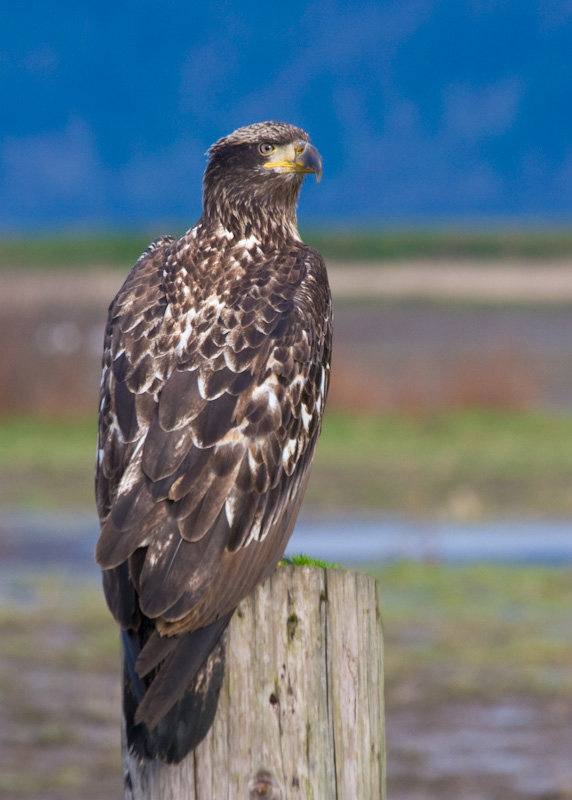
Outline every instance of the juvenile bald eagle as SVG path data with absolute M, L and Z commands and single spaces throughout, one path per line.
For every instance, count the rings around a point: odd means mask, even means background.
M 238 602 L 272 573 L 284 552 L 303 497 L 319 433 L 329 380 L 332 326 L 331 300 L 325 266 L 320 254 L 300 241 L 295 206 L 306 173 L 322 174 L 321 158 L 304 131 L 284 123 L 266 122 L 239 129 L 212 145 L 204 179 L 203 213 L 198 223 L 179 239 L 159 237 L 143 253 L 110 306 L 104 344 L 96 483 L 101 532 L 96 551 L 108 604 L 122 631 L 124 662 L 124 708 L 129 746 L 141 758 L 178 762 L 202 740 L 212 723 L 224 670 L 224 631 Z

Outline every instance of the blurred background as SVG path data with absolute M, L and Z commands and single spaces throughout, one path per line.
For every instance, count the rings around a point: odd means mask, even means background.
M 324 157 L 324 179 L 304 185 L 298 215 L 303 238 L 325 254 L 335 302 L 334 365 L 326 418 L 311 483 L 291 548 L 378 573 L 386 641 L 388 796 L 393 799 L 572 798 L 572 588 L 572 112 L 570 72 L 571 0 L 388 0 L 384 2 L 291 2 L 286 9 L 249 2 L 63 2 L 19 4 L 4 10 L 0 36 L 0 476 L 0 798 L 101 799 L 120 795 L 118 636 L 103 601 L 92 556 L 97 533 L 93 494 L 96 413 L 103 329 L 108 304 L 141 251 L 159 234 L 180 235 L 200 217 L 202 174 L 208 145 L 239 126 L 272 118 L 304 127 Z

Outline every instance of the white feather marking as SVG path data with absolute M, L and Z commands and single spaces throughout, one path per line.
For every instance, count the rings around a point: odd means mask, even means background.
M 177 356 L 179 356 L 183 353 L 187 346 L 190 338 L 193 333 L 193 321 L 197 314 L 196 308 L 192 308 L 185 314 L 184 326 L 180 334 L 176 349 Z
M 204 381 L 203 377 L 200 371 L 199 372 L 197 383 L 199 391 L 200 394 L 203 399 L 208 399 L 207 396 L 207 392 Z
M 119 495 L 129 492 L 139 478 L 140 478 L 141 472 L 140 466 L 142 457 L 142 450 L 145 439 L 145 437 L 141 437 L 133 451 L 129 465 L 124 473 L 119 486 L 118 493 Z
M 263 516 L 261 512 L 257 517 L 253 526 L 250 533 L 249 540 L 256 540 L 261 541 L 263 537 L 261 535 L 262 529 Z
M 188 294 L 190 290 L 185 279 L 187 275 L 186 270 L 181 270 L 177 275 L 175 280 L 175 284 L 176 288 L 180 291 L 184 291 Z
M 153 384 L 157 381 L 161 386 L 166 378 L 163 372 L 155 371 L 148 376 L 147 380 L 138 387 L 137 393 L 140 394 L 148 391 Z M 157 365 L 160 366 L 161 362 Z
M 277 378 L 272 372 L 269 377 L 260 385 L 256 387 L 252 393 L 252 400 L 257 401 L 261 398 L 265 399 L 268 405 L 272 410 L 279 406 L 276 391 L 278 384 Z
M 301 405 L 301 415 L 304 428 L 307 434 L 310 429 L 310 424 L 312 420 L 313 415 L 308 410 L 305 404 L 303 402 Z
M 261 532 L 263 515 L 262 511 L 258 511 L 256 516 L 247 538 L 244 544 L 244 547 L 248 546 L 253 540 L 260 540 L 260 536 Z
M 249 423 L 247 419 L 243 421 L 242 425 L 231 429 L 219 440 L 218 445 L 223 446 L 229 444 L 249 444 L 251 440 L 251 437 L 245 437 L 243 430 Z
M 323 412 L 324 405 L 325 383 L 326 375 L 324 367 L 322 367 L 321 372 L 321 376 L 320 387 L 316 399 L 316 407 L 319 414 Z
M 268 394 L 268 404 L 270 409 L 274 410 L 279 409 L 279 402 L 277 396 L 275 392 L 269 389 Z
M 229 527 L 233 527 L 236 515 L 238 497 L 231 494 L 227 499 L 225 503 L 225 512 L 229 526 Z
M 252 473 L 256 472 L 257 468 L 257 463 L 255 459 L 251 448 L 248 452 L 248 457 L 249 467 Z
M 290 464 L 296 460 L 298 445 L 298 439 L 290 439 L 286 445 L 283 452 L 283 463 L 284 467 Z
M 250 237 L 241 239 L 237 241 L 236 246 L 246 248 L 244 249 L 249 250 L 259 245 L 260 245 L 260 240 L 252 234 Z
M 290 385 L 290 389 L 292 389 L 299 384 L 303 384 L 305 381 L 305 376 L 301 374 L 299 374 L 291 381 Z
M 118 422 L 116 414 L 112 412 L 109 412 L 109 423 L 107 427 L 109 432 L 114 433 L 119 437 L 122 442 L 123 438 Z
M 175 533 L 171 533 L 163 539 L 154 542 L 152 551 L 147 556 L 147 561 L 151 567 L 155 566 L 159 558 L 171 543 L 174 537 Z
M 240 370 L 236 368 L 236 365 L 233 366 L 232 359 L 232 354 L 226 347 L 223 351 L 223 355 L 225 362 L 225 364 L 231 372 L 237 374 Z

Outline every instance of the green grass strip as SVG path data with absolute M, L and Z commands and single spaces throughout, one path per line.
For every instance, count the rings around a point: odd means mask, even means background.
M 344 230 L 324 228 L 302 230 L 303 239 L 315 247 L 328 259 L 348 261 L 362 260 L 379 262 L 409 259 L 517 259 L 521 260 L 560 259 L 572 256 L 572 231 L 566 229 L 508 230 L 499 229 L 465 230 L 452 229 Z M 186 229 L 186 223 L 159 224 L 150 232 L 137 232 L 19 237 L 0 239 L 0 270 L 28 268 L 41 269 L 84 267 L 119 266 L 131 266 L 151 241 L 159 235 L 180 236 Z

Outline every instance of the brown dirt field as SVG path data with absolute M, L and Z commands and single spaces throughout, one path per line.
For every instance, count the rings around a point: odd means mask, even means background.
M 45 575 L 9 581 L 21 593 L 18 607 L 0 605 L 0 638 L 3 646 L 0 667 L 0 798 L 36 800 L 107 800 L 121 795 L 120 701 L 117 629 L 106 609 L 101 592 L 94 582 Z M 393 800 L 570 800 L 572 796 L 572 761 L 569 756 L 572 739 L 572 697 L 562 692 L 500 690 L 485 665 L 474 665 L 481 681 L 465 688 L 443 663 L 409 661 L 408 669 L 396 669 L 396 640 L 428 643 L 436 633 L 420 628 L 418 619 L 384 619 L 388 676 L 386 691 L 386 715 L 388 750 L 388 799 Z
M 572 316 L 567 305 L 572 303 L 572 264 L 543 265 L 506 263 L 493 265 L 465 262 L 457 264 L 412 263 L 377 266 L 331 264 L 330 271 L 335 304 L 334 356 L 329 408 L 370 411 L 439 409 L 472 406 L 522 408 L 572 404 L 572 333 Z M 108 304 L 124 279 L 120 270 L 89 270 L 73 272 L 4 272 L 0 278 L 0 344 L 3 354 L 0 370 L 0 412 L 84 413 L 95 408 L 99 380 L 103 329 Z
M 466 261 L 414 261 L 377 264 L 364 262 L 348 263 L 328 261 L 328 270 L 334 298 L 403 298 L 420 297 L 445 300 L 566 303 L 572 301 L 572 261 L 552 261 L 548 263 L 537 261 Z M 15 296 L 20 309 L 35 308 L 49 304 L 65 304 L 79 300 L 105 308 L 120 286 L 128 269 L 91 268 L 56 272 L 29 271 L 25 272 L 5 271 L 0 278 L 0 310 L 13 308 Z
M 382 266 L 362 263 L 350 264 L 329 264 L 329 272 L 334 298 L 363 297 L 374 298 L 422 298 L 436 300 L 460 300 L 472 302 L 503 302 L 564 303 L 572 301 L 572 262 L 566 261 L 545 263 L 532 261 L 522 262 L 494 262 L 468 261 L 448 262 L 417 261 L 396 263 Z

